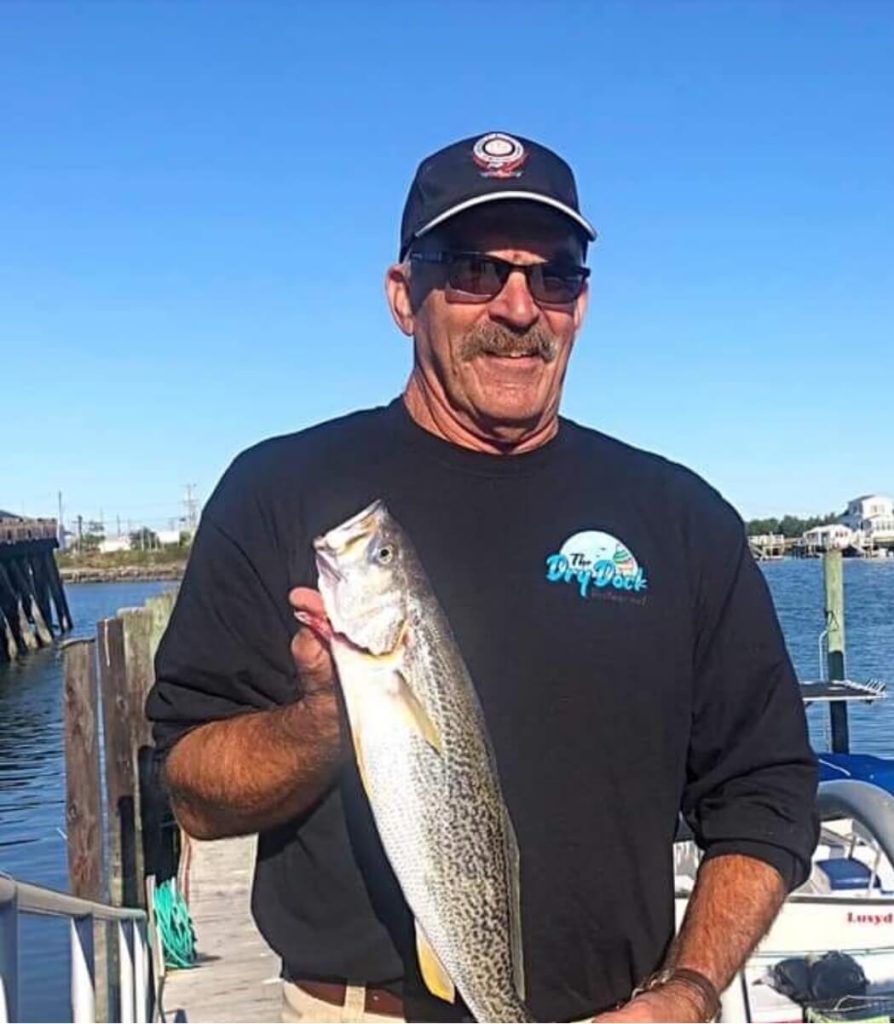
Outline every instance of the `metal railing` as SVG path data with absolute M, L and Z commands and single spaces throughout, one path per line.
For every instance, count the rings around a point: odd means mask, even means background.
M 93 902 L 34 885 L 20 882 L 0 873 L 0 1024 L 19 1020 L 19 979 L 18 948 L 19 914 L 28 914 L 67 918 L 70 923 L 71 960 L 71 1020 L 76 1024 L 94 1024 L 96 1011 L 96 976 L 94 954 L 94 926 L 96 921 L 116 924 L 121 1024 L 147 1024 L 150 1011 L 150 980 L 146 913 L 140 909 L 118 908 Z

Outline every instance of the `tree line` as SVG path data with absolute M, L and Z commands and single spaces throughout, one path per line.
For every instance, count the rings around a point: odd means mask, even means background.
M 786 515 L 780 518 L 774 517 L 749 520 L 746 525 L 748 535 L 753 536 L 769 534 L 780 534 L 787 538 L 796 538 L 816 527 L 837 523 L 841 517 L 841 513 L 829 513 L 825 515 L 803 518 L 790 515 Z

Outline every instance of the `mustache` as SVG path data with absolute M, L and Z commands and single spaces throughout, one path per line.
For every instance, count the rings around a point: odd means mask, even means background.
M 485 354 L 506 357 L 516 355 L 537 355 L 548 363 L 555 360 L 559 352 L 560 342 L 543 324 L 536 324 L 523 333 L 514 332 L 503 326 L 493 323 L 484 323 L 475 327 L 463 338 L 459 350 L 459 356 L 462 361 L 469 361 L 480 355 Z

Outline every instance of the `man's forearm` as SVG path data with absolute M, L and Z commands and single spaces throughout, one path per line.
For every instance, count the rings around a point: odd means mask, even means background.
M 301 813 L 314 803 L 332 783 L 341 764 L 345 748 L 335 691 L 311 695 L 287 707 L 244 715 L 203 725 L 178 741 L 168 756 L 164 772 L 176 817 L 186 831 L 197 838 L 210 839 L 253 832 L 280 824 Z
M 698 971 L 709 979 L 720 993 L 729 985 L 750 954 L 768 930 L 783 904 L 786 894 L 784 882 L 777 871 L 762 861 L 742 855 L 724 855 L 706 861 L 700 868 L 681 928 L 668 957 L 667 967 L 683 967 Z

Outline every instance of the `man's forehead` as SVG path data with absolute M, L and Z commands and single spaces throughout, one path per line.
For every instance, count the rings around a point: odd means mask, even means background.
M 552 249 L 581 253 L 582 239 L 565 215 L 537 203 L 505 201 L 490 203 L 464 212 L 444 223 L 439 230 L 439 235 L 452 245 L 463 245 L 480 249 L 511 248 L 525 248 L 527 244 L 547 245 Z

